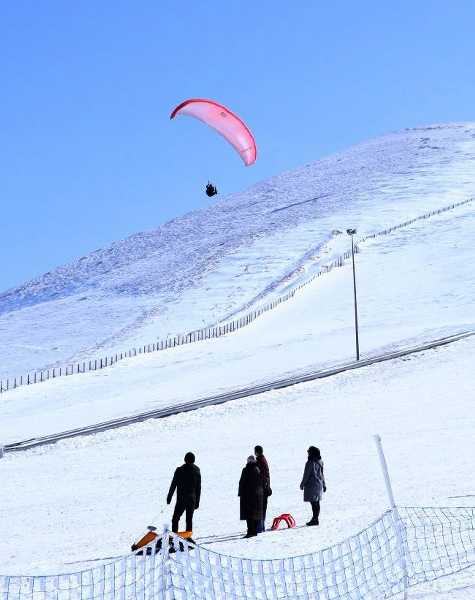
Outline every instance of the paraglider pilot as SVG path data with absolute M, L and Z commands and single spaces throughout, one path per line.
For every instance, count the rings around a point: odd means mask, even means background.
M 206 192 L 207 196 L 211 197 L 217 194 L 218 193 L 217 189 L 214 185 L 209 182 L 208 183 L 206 186 Z

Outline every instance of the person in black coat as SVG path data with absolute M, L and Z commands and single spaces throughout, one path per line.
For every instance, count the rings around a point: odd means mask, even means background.
M 167 498 L 167 504 L 170 504 L 176 488 L 177 494 L 177 498 L 172 520 L 172 531 L 177 533 L 179 521 L 184 512 L 186 511 L 186 531 L 193 531 L 193 511 L 199 508 L 201 489 L 201 478 L 200 469 L 195 464 L 195 457 L 192 452 L 188 452 L 184 458 L 185 463 L 176 469 L 174 475 Z
M 261 475 L 254 456 L 249 456 L 246 465 L 242 471 L 241 477 L 239 483 L 239 490 L 238 495 L 240 498 L 240 519 L 247 521 L 247 533 L 245 537 L 249 538 L 257 535 L 258 522 L 263 519 L 263 499 L 264 493 Z
M 256 445 L 254 449 L 254 454 L 256 458 L 256 462 L 259 469 L 263 487 L 263 518 L 258 524 L 258 533 L 265 532 L 265 523 L 268 501 L 268 497 L 273 493 L 270 484 L 270 473 L 268 463 L 266 458 L 264 455 L 262 446 Z

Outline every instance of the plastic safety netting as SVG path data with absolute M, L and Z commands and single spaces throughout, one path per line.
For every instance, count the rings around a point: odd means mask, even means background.
M 134 554 L 80 572 L 53 576 L 0 576 L 0 600 L 126 600 L 130 599 L 261 600 L 301 599 L 306 600 L 366 600 L 388 598 L 404 592 L 409 587 L 455 573 L 475 565 L 475 508 L 399 508 L 387 512 L 361 532 L 333 546 L 317 552 L 283 559 L 257 560 L 234 557 L 218 553 L 207 547 L 194 546 L 167 532 L 140 555 Z

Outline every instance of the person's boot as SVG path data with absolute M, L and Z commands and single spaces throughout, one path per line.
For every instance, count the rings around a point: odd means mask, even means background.
M 319 524 L 320 505 L 319 502 L 312 502 L 312 511 L 313 515 L 311 520 L 310 521 L 307 525 L 314 525 L 318 526 Z

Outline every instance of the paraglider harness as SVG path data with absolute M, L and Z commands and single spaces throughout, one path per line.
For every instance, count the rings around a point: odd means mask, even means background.
M 214 185 L 209 182 L 208 183 L 206 186 L 206 193 L 208 197 L 211 197 L 217 194 L 218 193 L 217 189 Z

